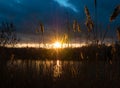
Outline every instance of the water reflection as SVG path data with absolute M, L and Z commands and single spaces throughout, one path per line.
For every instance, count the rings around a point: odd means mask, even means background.
M 60 76 L 62 73 L 62 66 L 60 61 L 58 60 L 57 60 L 55 65 L 54 68 L 53 76 L 56 78 L 56 77 L 60 77 Z
M 65 74 L 70 75 L 72 76 L 70 77 L 77 77 L 79 76 L 82 65 L 82 63 L 81 62 L 69 61 L 62 61 L 58 60 L 54 61 L 44 60 L 46 61 L 36 60 L 17 60 L 11 61 L 11 60 L 7 62 L 7 68 L 11 71 L 19 70 L 19 71 L 27 73 L 29 72 L 33 73 L 37 76 L 50 76 L 54 78 L 58 78 L 62 76 L 63 75 L 67 75 Z
M 81 84 L 80 86 L 79 83 L 85 83 L 86 86 L 86 81 L 88 81 L 88 85 L 90 80 L 95 80 L 96 82 L 96 73 L 97 75 L 97 80 L 110 80 L 114 78 L 115 79 L 119 80 L 120 78 L 120 70 L 116 68 L 114 69 L 113 69 L 111 64 L 106 64 L 103 62 L 101 62 L 97 63 L 97 72 L 96 69 L 96 64 L 92 62 L 86 62 L 74 61 L 70 61 L 52 60 L 53 61 L 45 60 L 46 61 L 38 60 L 18 60 L 14 59 L 16 60 L 8 60 L 6 66 L 5 64 L 3 69 L 2 67 L 2 73 L 1 74 L 0 72 L 0 76 L 3 75 L 3 78 L 4 80 L 1 79 L 0 79 L 2 84 L 3 83 L 8 85 L 12 85 L 15 87 L 10 87 L 12 88 L 24 88 L 27 86 L 25 85 L 30 85 L 30 87 L 31 88 L 35 87 L 36 88 L 62 88 L 65 84 L 67 87 L 65 88 L 73 88 L 77 83 L 78 85 L 78 87 L 76 88 L 80 88 Z M 115 64 L 114 66 L 116 65 L 116 67 L 120 66 L 119 64 Z M 21 85 L 23 87 L 17 87 Z M 9 87 L 3 87 L 5 88 L 9 88 Z M 8 80 L 6 81 L 4 81 L 6 79 Z M 91 83 L 95 83 L 93 82 L 91 81 Z M 32 85 L 34 86 L 31 87 L 31 84 Z M 95 84 L 90 84 L 93 85 Z M 37 87 L 35 86 L 39 86 Z M 14 85 L 15 83 L 15 86 Z M 68 86 L 69 85 L 71 86 Z

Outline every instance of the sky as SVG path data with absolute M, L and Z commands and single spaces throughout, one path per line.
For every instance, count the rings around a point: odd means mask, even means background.
M 21 33 L 27 36 L 27 35 L 31 36 L 35 35 L 35 31 L 38 27 L 39 29 L 39 23 L 43 23 L 45 27 L 45 31 L 47 36 L 51 36 L 51 37 L 56 34 L 61 34 L 66 32 L 66 23 L 68 19 L 69 19 L 71 26 L 73 21 L 73 20 L 77 20 L 81 26 L 81 30 L 84 32 L 81 34 L 85 35 L 85 30 L 87 30 L 85 24 L 86 18 L 84 10 L 85 5 L 86 6 L 88 7 L 93 21 L 95 22 L 95 13 L 94 0 L 0 0 L 0 22 L 4 22 L 2 21 L 8 22 L 12 22 L 15 24 L 17 32 L 20 33 Z M 110 28 L 109 34 L 113 36 L 115 32 L 115 28 L 119 25 L 120 25 L 120 16 L 117 17 L 114 21 L 110 23 L 109 19 L 115 7 L 120 4 L 120 0 L 97 0 L 97 19 L 98 27 L 102 30 L 104 31 L 108 25 L 112 26 Z M 26 39 L 25 36 L 24 39 Z

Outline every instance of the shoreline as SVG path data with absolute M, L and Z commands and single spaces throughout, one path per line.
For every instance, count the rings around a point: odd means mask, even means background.
M 12 48 L 0 47 L 0 58 L 2 59 L 6 59 L 8 60 L 12 58 L 13 55 L 15 59 L 26 59 L 41 60 L 68 60 L 68 61 L 70 60 L 81 61 L 85 60 L 90 61 L 96 61 L 96 59 L 99 60 L 108 61 L 106 60 L 111 60 L 115 57 L 114 56 L 112 53 L 112 46 L 83 46 L 85 47 L 75 48 L 67 48 L 53 49 L 37 48 Z M 120 47 L 120 45 L 117 49 L 119 50 L 115 53 L 117 54 L 117 59 L 119 56 L 120 55 L 116 53 L 119 53 Z

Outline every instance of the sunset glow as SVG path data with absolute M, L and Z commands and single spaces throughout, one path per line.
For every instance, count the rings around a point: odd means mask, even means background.
M 61 48 L 62 44 L 61 43 L 57 41 L 57 42 L 54 43 L 54 48 Z
M 64 43 L 64 44 L 59 43 L 61 42 L 55 42 L 53 43 L 47 43 L 43 45 L 41 42 L 41 44 L 37 43 L 28 43 L 30 44 L 26 43 L 19 43 L 14 46 L 14 47 L 19 48 L 26 48 L 24 47 L 31 48 L 44 48 L 48 49 L 59 48 L 68 48 L 68 44 Z M 83 42 L 84 43 L 73 43 L 69 44 L 69 47 L 74 48 L 78 48 L 84 46 L 88 45 L 87 44 Z M 7 47 L 13 47 L 11 45 L 7 45 Z

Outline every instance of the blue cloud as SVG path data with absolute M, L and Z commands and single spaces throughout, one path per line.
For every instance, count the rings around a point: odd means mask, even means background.
M 56 2 L 61 6 L 72 9 L 74 12 L 78 12 L 78 11 L 74 5 L 69 2 L 69 0 L 53 0 Z

